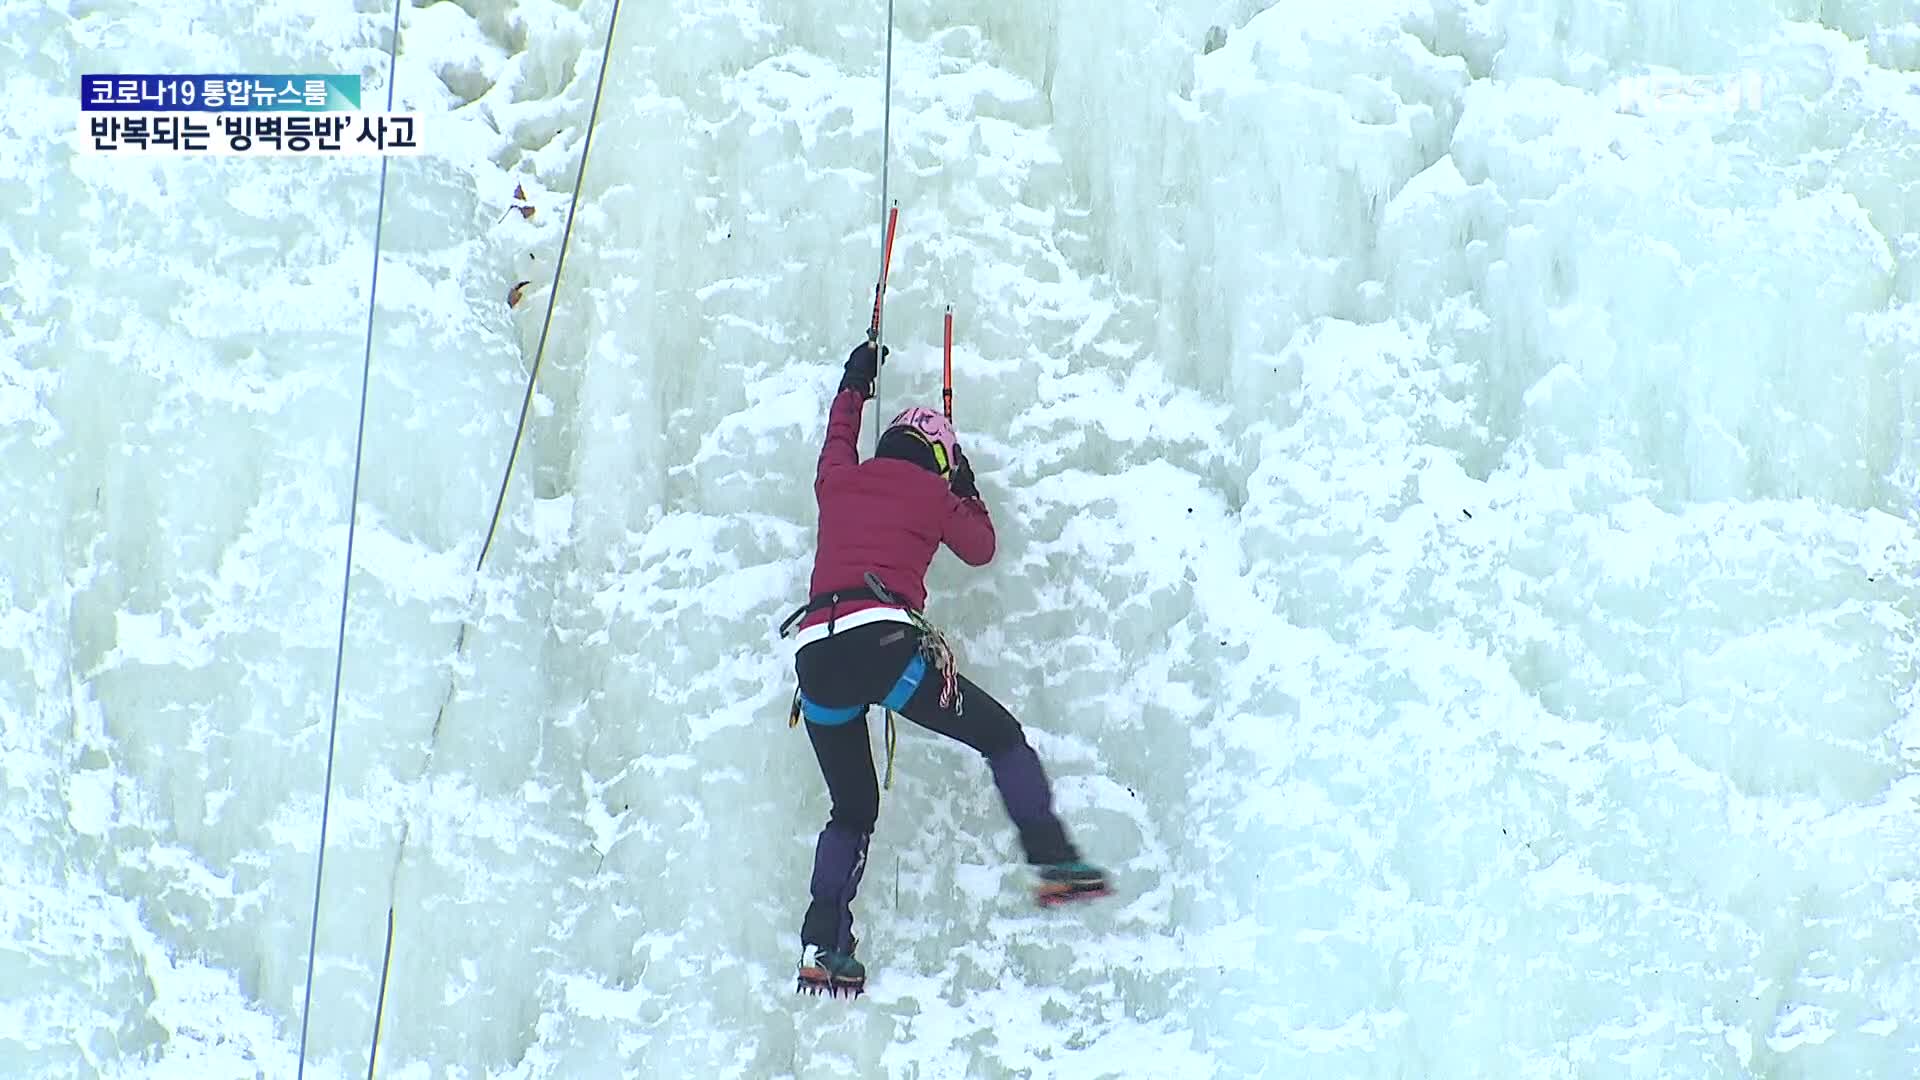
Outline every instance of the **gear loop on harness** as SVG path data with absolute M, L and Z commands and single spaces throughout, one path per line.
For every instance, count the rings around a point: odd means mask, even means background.
M 844 602 L 869 601 L 898 606 L 912 614 L 911 610 L 883 589 L 878 591 L 868 587 L 855 587 L 835 590 L 811 597 L 807 603 L 795 609 L 779 626 L 779 637 L 784 638 L 790 636 L 793 626 L 801 619 L 823 609 L 828 610 L 828 633 L 833 634 L 838 605 Z

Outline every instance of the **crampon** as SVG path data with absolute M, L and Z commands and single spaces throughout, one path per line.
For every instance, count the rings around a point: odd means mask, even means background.
M 1106 897 L 1112 894 L 1111 889 L 1104 885 L 1075 886 L 1070 884 L 1048 883 L 1035 888 L 1035 899 L 1041 907 L 1054 907 Z
M 864 977 L 845 978 L 835 976 L 817 966 L 807 966 L 800 970 L 797 983 L 797 991 L 817 996 L 823 994 L 833 997 L 860 997 L 864 990 Z
M 1041 872 L 1041 880 L 1034 892 L 1037 903 L 1043 907 L 1054 907 L 1109 896 L 1113 892 L 1104 871 L 1083 862 L 1073 862 L 1046 867 Z
M 809 949 L 811 956 L 803 959 L 798 972 L 797 991 L 817 995 L 824 994 L 834 997 L 858 997 L 863 993 L 865 980 L 864 967 L 849 953 Z

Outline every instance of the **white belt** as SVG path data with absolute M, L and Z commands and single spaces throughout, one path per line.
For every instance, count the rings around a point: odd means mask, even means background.
M 802 646 L 829 636 L 831 623 L 833 633 L 860 626 L 883 622 L 901 622 L 911 624 L 912 620 L 907 612 L 901 609 L 882 606 L 860 610 L 854 613 L 804 628 L 795 635 L 796 646 Z

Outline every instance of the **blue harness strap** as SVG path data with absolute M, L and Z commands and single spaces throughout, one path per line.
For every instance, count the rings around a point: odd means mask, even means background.
M 802 692 L 801 699 L 801 713 L 808 722 L 828 726 L 837 726 L 848 722 L 865 712 L 867 706 L 863 705 L 841 708 L 831 708 L 818 705 Z
M 891 690 L 881 703 L 885 708 L 896 712 L 900 711 L 911 698 L 923 679 L 927 669 L 927 662 L 924 654 L 916 652 Z
M 912 696 L 924 678 L 928 667 L 925 655 L 917 652 L 888 693 L 879 703 L 888 710 L 899 711 Z M 827 707 L 814 702 L 802 693 L 800 697 L 801 712 L 809 722 L 829 726 L 844 724 L 864 714 L 869 705 L 865 704 L 845 707 Z

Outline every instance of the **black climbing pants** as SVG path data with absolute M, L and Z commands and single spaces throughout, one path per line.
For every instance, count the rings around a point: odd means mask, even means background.
M 932 665 L 899 713 L 920 726 L 966 744 L 985 758 L 1029 864 L 1051 864 L 1080 858 L 1052 807 L 1050 784 L 1019 723 L 1003 705 L 964 675 L 957 676 L 958 698 L 942 706 L 943 679 Z M 817 846 L 812 886 L 813 901 L 802 929 L 804 943 L 852 949 L 850 905 L 864 868 L 868 840 L 878 816 L 879 790 L 864 712 L 847 722 L 831 724 L 808 721 L 805 726 L 830 796 L 831 814 Z M 921 646 L 922 631 L 910 624 L 887 622 L 854 627 L 801 647 L 794 662 L 801 689 L 810 700 L 828 708 L 881 703 Z

